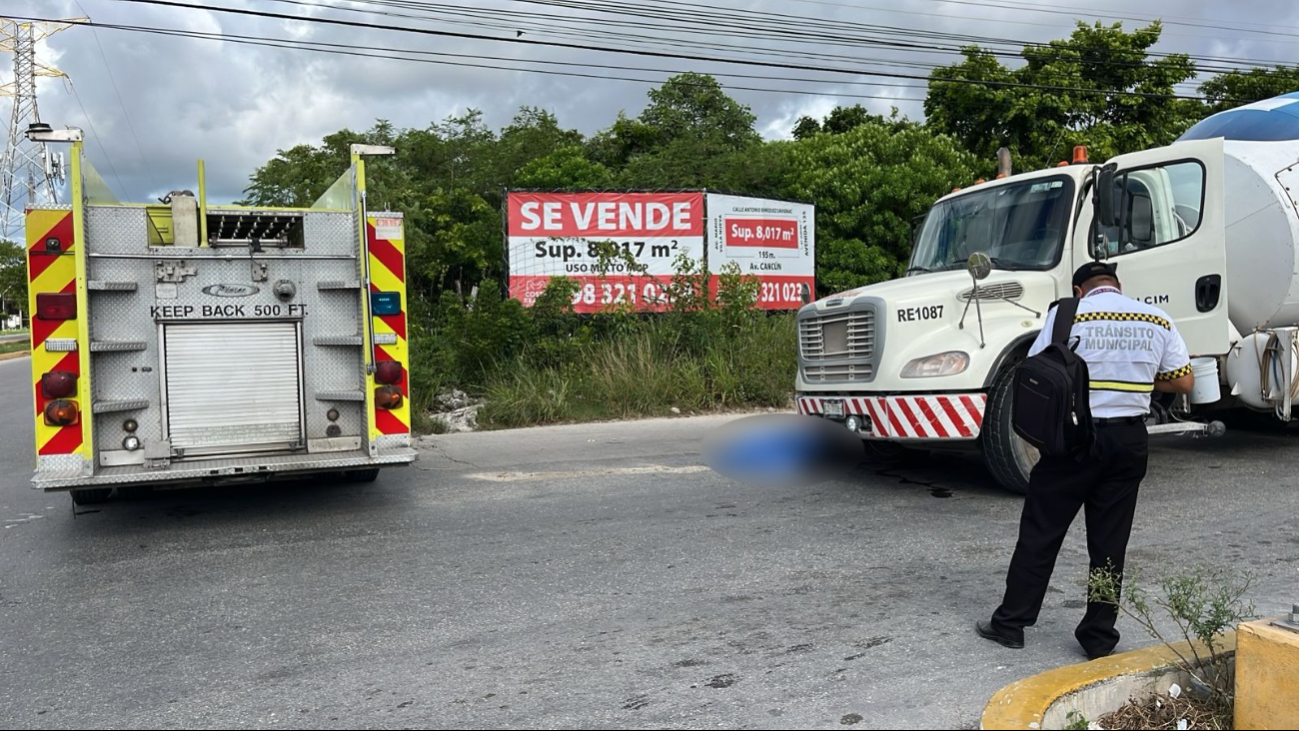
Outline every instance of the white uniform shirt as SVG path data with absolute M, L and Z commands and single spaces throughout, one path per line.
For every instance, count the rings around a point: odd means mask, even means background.
M 1147 415 L 1155 380 L 1174 380 L 1191 372 L 1187 347 L 1168 315 L 1160 309 L 1125 296 L 1116 288 L 1104 286 L 1092 290 L 1081 299 L 1071 331 L 1069 345 L 1078 344 L 1074 351 L 1087 362 L 1090 376 L 1090 406 L 1094 418 L 1117 418 Z M 1029 351 L 1030 356 L 1040 353 L 1050 342 L 1057 311 L 1054 307 L 1047 316 L 1044 327 Z

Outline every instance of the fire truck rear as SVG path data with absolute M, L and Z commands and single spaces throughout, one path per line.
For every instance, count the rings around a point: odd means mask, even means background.
M 392 153 L 392 149 L 353 145 L 351 168 L 310 208 L 288 209 L 206 205 L 203 162 L 198 163 L 198 192 L 175 191 L 161 204 L 119 204 L 84 158 L 80 131 L 35 126 L 27 132 L 34 141 L 69 144 L 70 204 L 30 208 L 25 225 L 31 313 L 32 370 L 37 458 L 33 486 L 46 491 L 71 491 L 75 503 L 102 502 L 117 488 L 239 482 L 328 473 L 366 482 L 376 478 L 380 468 L 414 462 L 410 425 L 403 221 L 401 213 L 369 211 L 366 204 L 365 156 Z

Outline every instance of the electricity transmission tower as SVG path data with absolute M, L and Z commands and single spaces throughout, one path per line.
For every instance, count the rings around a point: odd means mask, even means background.
M 18 21 L 0 18 L 0 51 L 11 52 L 13 60 L 13 80 L 0 87 L 0 96 L 11 98 L 13 103 L 6 144 L 0 163 L 0 239 L 16 240 L 23 229 L 26 208 L 31 205 L 57 202 L 57 185 L 64 176 L 62 159 L 51 154 L 44 143 L 32 142 L 27 139 L 26 132 L 29 125 L 40 122 L 37 101 L 37 77 L 67 78 L 66 73 L 37 61 L 36 44 L 52 35 L 68 28 L 83 18 L 60 22 L 40 22 Z

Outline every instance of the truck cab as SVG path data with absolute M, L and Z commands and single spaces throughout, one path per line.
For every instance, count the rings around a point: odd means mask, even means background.
M 1103 166 L 1088 162 L 1085 148 L 1077 148 L 1072 163 L 1016 175 L 1004 170 L 998 179 L 955 190 L 935 203 L 918 228 L 904 277 L 832 295 L 804 306 L 798 314 L 799 348 L 796 385 L 798 412 L 839 421 L 859 434 L 869 451 L 880 453 L 906 449 L 979 451 L 999 485 L 1022 494 L 1038 455 L 1011 430 L 1011 375 L 1041 330 L 1051 304 L 1071 295 L 1071 274 L 1082 263 L 1100 258 L 1116 263 L 1126 295 L 1158 306 L 1171 316 L 1194 356 L 1226 357 L 1232 342 L 1226 304 L 1222 139 L 1187 141 L 1111 159 Z M 1096 198 L 1110 205 L 1098 223 Z M 1095 196 L 1098 179 L 1111 195 Z

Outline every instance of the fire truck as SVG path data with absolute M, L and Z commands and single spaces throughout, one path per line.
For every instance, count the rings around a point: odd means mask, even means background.
M 107 501 L 116 490 L 258 481 L 310 475 L 331 475 L 354 481 L 373 481 L 383 467 L 411 464 L 417 456 L 411 445 L 403 219 L 400 213 L 368 210 L 364 159 L 394 153 L 391 148 L 353 144 L 349 169 L 309 208 L 266 208 L 207 204 L 203 161 L 198 162 L 197 193 L 177 190 L 154 204 L 119 203 L 84 156 L 81 130 L 35 125 L 26 133 L 32 141 L 68 144 L 69 204 L 32 206 L 25 219 L 30 298 L 36 463 L 33 486 L 43 491 L 69 491 L 75 504 Z

